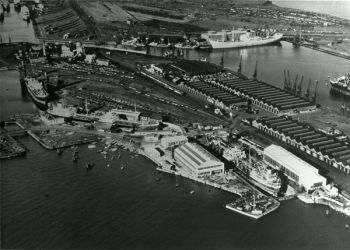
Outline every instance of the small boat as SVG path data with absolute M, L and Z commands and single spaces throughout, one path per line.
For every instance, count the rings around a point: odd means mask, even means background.
M 121 165 L 121 170 L 124 170 L 125 168 L 124 164 Z
M 175 186 L 177 187 L 181 186 L 180 185 L 177 181 Z
M 118 157 L 119 160 L 121 158 L 121 154 L 119 154 Z
M 109 165 L 108 163 L 106 166 L 107 168 L 111 166 Z
M 85 166 L 87 170 L 91 170 L 94 166 L 94 163 L 87 163 Z
M 348 223 L 347 225 L 346 223 L 345 228 L 348 229 L 349 227 Z
M 114 156 L 112 154 L 111 159 L 112 160 L 114 160 Z
M 195 193 L 194 189 L 193 191 L 192 189 L 190 192 L 191 195 Z
M 327 208 L 326 213 L 326 215 L 329 215 L 330 212 Z

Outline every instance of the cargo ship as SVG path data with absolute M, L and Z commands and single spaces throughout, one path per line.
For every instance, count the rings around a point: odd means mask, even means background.
M 350 96 L 350 74 L 346 75 L 345 75 L 334 78 L 329 80 L 331 87 L 331 91 L 334 91 L 346 96 Z
M 213 31 L 209 31 L 201 35 L 201 38 L 205 39 L 209 42 L 213 49 L 239 48 L 244 47 L 259 46 L 273 43 L 277 42 L 281 40 L 284 34 L 278 33 L 270 34 L 269 30 L 263 30 L 264 35 L 256 35 L 256 32 L 251 30 L 235 29 L 231 30 Z
M 42 106 L 46 106 L 49 95 L 43 87 L 42 83 L 37 80 L 37 79 L 29 77 L 27 77 L 23 79 L 28 91 L 35 103 L 40 105 Z

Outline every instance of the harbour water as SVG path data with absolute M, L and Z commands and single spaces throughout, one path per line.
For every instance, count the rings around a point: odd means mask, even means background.
M 25 156 L 9 160 L 1 161 L 0 173 L 1 193 L 0 207 L 1 221 L 1 248 L 62 248 L 101 248 L 166 249 L 170 246 L 175 249 L 296 249 L 347 249 L 350 244 L 350 231 L 345 229 L 345 223 L 350 224 L 350 219 L 333 212 L 326 216 L 326 207 L 315 205 L 308 205 L 296 200 L 283 202 L 279 209 L 257 221 L 224 209 L 224 205 L 238 197 L 231 194 L 180 178 L 156 172 L 154 164 L 143 157 L 131 159 L 128 153 L 124 151 L 120 160 L 105 159 L 93 149 L 88 149 L 86 145 L 79 148 L 80 158 L 76 164 L 71 161 L 72 152 L 68 149 L 59 157 L 56 152 L 46 150 L 28 136 L 17 138 L 29 150 Z M 278 62 L 296 66 L 296 58 L 303 64 L 289 70 L 293 72 L 312 74 L 316 77 L 330 67 L 337 73 L 348 68 L 349 62 L 327 55 L 323 57 L 328 63 L 326 67 L 315 59 L 324 56 L 311 50 L 304 53 L 304 49 L 295 50 L 283 42 L 282 47 L 274 47 L 246 49 L 225 52 L 225 66 L 236 68 L 241 53 L 244 59 L 243 72 L 249 74 L 253 72 L 255 58 L 259 57 L 259 74 L 262 79 L 283 79 L 283 67 L 281 67 L 281 76 L 275 73 Z M 21 89 L 17 71 L 0 71 L 1 90 L 1 119 L 8 119 L 11 114 L 23 112 L 35 112 L 33 104 Z M 222 52 L 213 52 L 209 56 L 214 63 L 221 60 Z M 94 162 L 96 166 L 90 171 L 86 171 L 85 166 L 87 162 Z M 122 163 L 127 164 L 123 172 L 120 168 Z M 193 195 L 189 194 L 190 190 L 196 191 Z M 333 99 L 328 98 L 331 105 Z

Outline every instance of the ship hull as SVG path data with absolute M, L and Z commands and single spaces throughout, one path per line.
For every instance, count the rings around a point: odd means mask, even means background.
M 245 47 L 260 46 L 265 45 L 277 42 L 281 40 L 283 36 L 282 34 L 278 34 L 273 37 L 268 39 L 254 40 L 238 42 L 228 41 L 219 41 L 209 40 L 209 42 L 211 45 L 213 49 L 220 49 L 239 48 Z
M 30 95 L 32 99 L 38 108 L 42 109 L 47 108 L 47 103 L 46 99 L 39 98 L 33 93 L 31 89 L 27 86 L 27 91 Z
M 346 88 L 341 87 L 331 83 L 331 91 L 333 91 L 341 94 L 346 96 L 350 96 L 350 90 L 349 90 Z

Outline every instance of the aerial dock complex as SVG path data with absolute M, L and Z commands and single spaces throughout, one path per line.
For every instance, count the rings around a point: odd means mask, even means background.
M 280 117 L 263 117 L 253 121 L 252 125 L 264 132 L 296 148 L 301 151 L 305 152 L 313 157 L 322 161 L 331 166 L 350 174 L 350 146 L 341 140 L 341 136 L 338 134 L 334 134 L 322 132 L 307 124 L 300 122 L 289 117 L 282 116 Z

